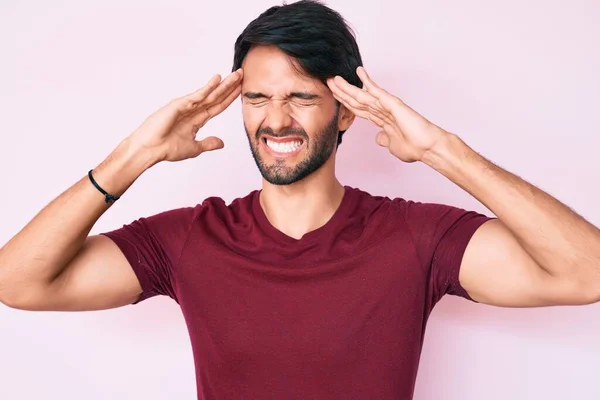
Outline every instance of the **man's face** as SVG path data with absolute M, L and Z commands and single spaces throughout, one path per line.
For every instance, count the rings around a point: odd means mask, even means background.
M 328 87 L 318 80 L 300 73 L 298 68 L 294 67 L 285 53 L 273 46 L 256 46 L 249 51 L 243 63 L 244 76 L 242 86 L 242 103 L 244 124 L 253 156 L 264 179 L 272 184 L 287 185 L 300 180 L 317 170 L 330 159 L 336 147 L 339 127 L 339 109 Z

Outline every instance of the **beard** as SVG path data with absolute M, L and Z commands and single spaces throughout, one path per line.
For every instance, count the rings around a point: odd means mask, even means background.
M 274 185 L 288 185 L 301 180 L 316 171 L 324 165 L 331 156 L 337 145 L 338 135 L 338 122 L 339 106 L 334 116 L 315 138 L 310 139 L 304 130 L 300 128 L 295 128 L 285 129 L 276 134 L 268 127 L 257 130 L 253 138 L 245 127 L 251 151 L 257 166 L 263 178 L 270 183 Z M 280 159 L 271 164 L 266 164 L 259 152 L 259 148 L 262 134 L 268 134 L 274 137 L 298 136 L 302 136 L 305 143 L 305 158 L 294 166 L 286 166 L 286 160 Z

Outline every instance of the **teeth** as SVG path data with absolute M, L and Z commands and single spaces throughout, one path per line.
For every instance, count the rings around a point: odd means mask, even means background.
M 281 143 L 272 141 L 267 139 L 266 144 L 273 150 L 280 153 L 288 153 L 296 151 L 297 149 L 301 147 L 302 143 L 300 140 L 296 141 Z

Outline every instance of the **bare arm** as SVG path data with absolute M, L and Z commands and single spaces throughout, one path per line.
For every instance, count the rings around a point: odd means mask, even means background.
M 478 154 L 455 135 L 446 133 L 425 159 L 427 163 L 478 199 L 498 216 L 498 220 L 487 222 L 474 235 L 466 250 L 461 266 L 460 281 L 473 298 L 481 302 L 494 305 L 519 307 L 557 305 L 582 305 L 600 301 L 600 230 L 553 197 L 513 174 L 497 166 Z
M 141 286 L 127 260 L 115 243 L 105 236 L 87 236 L 95 223 L 110 206 L 105 202 L 104 197 L 92 184 L 86 175 L 45 207 L 20 231 L 0 249 L 0 302 L 14 308 L 30 310 L 92 310 L 118 307 L 133 302 L 141 292 Z M 178 161 L 195 157 L 203 152 L 223 148 L 223 141 L 212 136 L 198 142 L 195 137 L 199 129 L 211 118 L 223 111 L 239 95 L 242 72 L 237 70 L 224 80 L 217 75 L 198 91 L 174 100 L 153 114 L 112 152 L 93 172 L 94 178 L 106 192 L 120 197 L 146 169 L 161 161 Z
M 103 302 L 117 306 L 135 296 L 141 289 L 126 260 L 116 245 L 107 243 L 108 238 L 88 237 L 89 232 L 99 218 L 111 206 L 104 201 L 104 197 L 92 184 L 86 175 L 45 207 L 16 235 L 0 250 L 0 300 L 7 305 L 18 308 L 33 309 L 63 309 L 69 307 L 57 293 L 65 287 L 69 276 L 78 275 L 84 280 L 94 277 L 95 285 L 91 282 L 85 286 L 106 289 Z M 128 140 L 124 140 L 112 154 L 93 171 L 94 179 L 109 193 L 120 196 L 154 161 L 149 154 L 137 151 Z M 102 271 L 105 277 L 114 276 L 111 285 L 103 285 L 97 271 Z M 68 265 L 70 271 L 64 271 Z M 88 303 L 82 306 L 88 309 Z
M 377 142 L 400 160 L 407 162 L 423 161 L 475 197 L 498 216 L 497 220 L 487 222 L 478 229 L 467 246 L 460 268 L 460 282 L 473 299 L 492 305 L 520 307 L 556 305 L 580 305 L 600 302 L 600 230 L 553 197 L 513 174 L 493 164 L 475 152 L 459 138 L 429 121 L 399 99 L 378 86 L 367 74 L 363 67 L 358 67 L 357 72 L 367 90 L 362 90 L 339 77 L 327 80 L 335 98 L 356 115 L 370 120 L 383 129 L 377 136 Z

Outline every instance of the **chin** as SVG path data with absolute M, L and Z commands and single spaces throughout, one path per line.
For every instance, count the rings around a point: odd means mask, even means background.
M 289 185 L 300 181 L 304 179 L 320 169 L 325 163 L 320 160 L 313 157 L 303 159 L 301 162 L 292 163 L 288 160 L 277 160 L 271 163 L 264 162 L 264 159 L 257 163 L 259 169 L 263 178 L 272 185 Z
M 259 169 L 263 178 L 264 179 L 271 184 L 276 185 L 290 185 L 304 178 L 307 175 L 298 170 L 298 165 L 296 164 L 291 166 L 286 162 L 283 163 L 278 161 L 274 163 L 266 163 L 262 162 L 259 166 Z
M 255 141 L 250 141 L 250 146 L 254 160 L 264 180 L 273 185 L 289 185 L 300 181 L 321 168 L 331 157 L 335 148 L 337 137 L 332 135 L 329 141 L 319 140 L 315 142 L 308 141 L 303 138 L 294 137 L 296 143 L 289 143 L 291 138 L 279 139 L 279 143 L 268 143 L 271 138 L 263 135 Z M 278 142 L 278 138 L 274 138 L 273 142 Z M 321 137 L 328 138 L 328 134 Z M 309 147 L 308 143 L 313 143 Z

